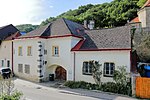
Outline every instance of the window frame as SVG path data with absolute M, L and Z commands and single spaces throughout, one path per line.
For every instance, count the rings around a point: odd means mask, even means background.
M 3 68 L 5 64 L 3 58 L 1 61 L 1 65 Z
M 18 71 L 19 73 L 23 73 L 23 64 L 18 64 Z M 19 66 L 20 65 L 22 66 Z M 22 69 L 19 69 L 20 68 Z
M 113 62 L 104 62 L 104 65 L 103 76 L 106 77 L 113 77 L 114 75 L 115 67 L 115 63 Z M 108 69 L 108 74 L 107 74 L 106 70 L 107 72 L 106 67 L 108 66 L 104 66 L 107 64 L 110 64 L 108 65 L 109 71 Z M 113 70 L 110 68 L 112 68 L 111 64 L 113 64 Z M 110 73 L 113 71 L 113 74 Z
M 92 66 L 90 70 L 90 66 L 89 61 L 84 61 L 82 67 L 82 74 L 85 75 L 92 75 Z M 87 63 L 87 65 L 83 65 L 86 63 Z M 90 71 L 91 69 L 91 73 Z M 86 70 L 86 68 L 87 68 L 87 69 Z
M 30 74 L 30 66 L 29 64 L 25 64 L 24 67 L 24 71 L 26 74 Z M 28 69 L 25 67 L 29 67 Z
M 52 56 L 57 57 L 59 56 L 59 46 L 52 46 Z
M 23 51 L 22 48 L 23 50 L 22 46 L 19 46 L 18 49 L 18 56 L 23 56 L 23 52 L 21 51 Z
M 28 46 L 27 49 L 27 56 L 32 56 L 32 46 Z
M 9 67 L 10 67 L 10 60 L 7 60 L 7 67 Z M 9 63 L 8 64 L 8 62 L 9 62 Z M 8 66 L 8 65 L 9 65 L 9 66 Z

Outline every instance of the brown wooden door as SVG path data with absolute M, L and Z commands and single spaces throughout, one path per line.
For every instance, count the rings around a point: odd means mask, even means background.
M 56 76 L 56 79 L 62 80 L 66 80 L 66 70 L 65 69 L 61 67 L 57 67 L 55 72 Z

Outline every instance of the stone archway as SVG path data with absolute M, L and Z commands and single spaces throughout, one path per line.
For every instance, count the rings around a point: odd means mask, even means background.
M 62 80 L 66 80 L 66 71 L 63 67 L 59 66 L 58 66 L 55 71 L 55 79 Z

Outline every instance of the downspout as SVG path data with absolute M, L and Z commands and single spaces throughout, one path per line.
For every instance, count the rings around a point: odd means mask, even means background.
M 14 54 L 14 50 L 13 47 L 14 49 L 13 43 L 13 39 L 12 42 L 12 72 L 14 75 L 14 69 L 13 64 L 14 60 L 13 55 L 14 57 L 13 52 Z
M 75 81 L 75 62 L 76 60 L 75 61 L 76 57 L 75 51 L 73 55 L 74 55 L 74 60 L 73 67 L 74 71 L 73 76 L 73 81 Z

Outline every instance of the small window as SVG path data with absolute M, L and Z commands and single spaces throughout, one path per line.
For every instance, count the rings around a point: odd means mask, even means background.
M 32 48 L 33 47 L 29 46 L 27 48 L 27 56 L 32 56 Z
M 25 65 L 25 72 L 26 74 L 30 74 L 30 65 Z
M 90 62 L 83 62 L 83 66 L 82 70 L 84 71 L 82 71 L 84 75 L 92 75 L 92 68 L 89 63 Z
M 18 47 L 18 56 L 22 56 L 22 47 Z
M 47 55 L 47 50 L 44 50 L 44 55 Z
M 11 61 L 7 60 L 7 67 L 10 67 L 10 62 Z
M 1 66 L 4 67 L 4 60 L 1 60 Z
M 18 64 L 18 72 L 23 73 L 23 64 Z
M 59 47 L 57 46 L 53 46 L 52 49 L 52 55 L 55 56 L 59 56 Z
M 114 63 L 107 62 L 105 63 L 104 64 L 104 76 L 112 77 L 114 75 L 115 65 Z

